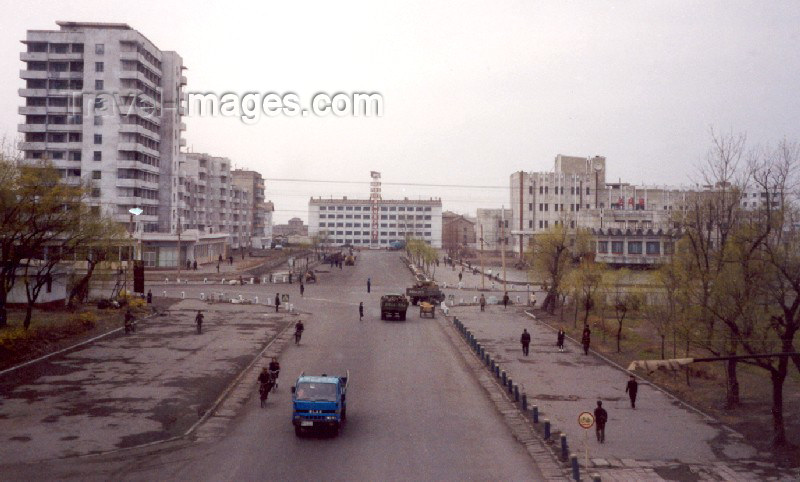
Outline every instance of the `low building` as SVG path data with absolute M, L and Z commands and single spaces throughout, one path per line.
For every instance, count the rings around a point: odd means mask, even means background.
M 465 216 L 448 211 L 442 214 L 442 248 L 449 253 L 455 253 L 461 250 L 474 248 L 476 241 L 475 221 Z
M 309 234 L 309 227 L 304 224 L 303 220 L 298 217 L 294 217 L 289 220 L 287 224 L 274 225 L 272 229 L 272 234 L 274 239 L 281 238 L 287 238 L 290 236 L 296 236 L 307 237 Z

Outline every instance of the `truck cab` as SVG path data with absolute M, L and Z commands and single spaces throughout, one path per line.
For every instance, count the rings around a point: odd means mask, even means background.
M 325 374 L 318 376 L 300 375 L 291 390 L 293 407 L 292 422 L 294 426 L 296 436 L 300 436 L 304 430 L 328 430 L 336 435 L 346 418 L 346 394 L 348 385 L 349 369 L 345 376 L 333 376 Z

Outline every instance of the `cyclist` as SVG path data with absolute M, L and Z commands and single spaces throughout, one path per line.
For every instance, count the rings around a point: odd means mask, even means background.
M 260 399 L 262 409 L 265 405 L 269 392 L 272 388 L 274 384 L 274 380 L 270 374 L 267 367 L 263 367 L 261 372 L 258 378 L 260 385 L 259 387 Z
M 278 384 L 278 380 L 280 369 L 280 365 L 276 357 L 272 357 L 272 359 L 268 366 L 268 370 L 271 377 L 274 383 L 273 389 L 277 389 Z
M 302 320 L 298 320 L 295 326 L 295 344 L 299 344 L 302 334 L 304 330 L 304 326 L 302 322 Z

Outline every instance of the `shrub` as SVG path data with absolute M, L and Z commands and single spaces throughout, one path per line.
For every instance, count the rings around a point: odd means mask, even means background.
M 14 327 L 0 330 L 0 346 L 10 349 L 18 342 L 29 339 L 33 333 L 26 330 L 22 327 Z
M 144 300 L 140 298 L 133 298 L 129 300 L 128 306 L 133 309 L 137 309 L 144 308 L 146 305 L 146 300 Z
M 82 312 L 75 316 L 70 319 L 71 322 L 79 324 L 83 327 L 87 329 L 91 329 L 96 325 L 97 319 L 96 315 L 92 312 Z

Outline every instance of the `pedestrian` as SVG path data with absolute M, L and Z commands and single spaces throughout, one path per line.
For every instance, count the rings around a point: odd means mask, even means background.
M 233 261 L 233 257 L 231 254 L 229 257 L 229 264 L 232 265 Z
M 608 419 L 608 415 L 605 409 L 602 408 L 602 401 L 598 400 L 597 403 L 597 407 L 594 411 L 595 422 L 597 439 L 600 443 L 604 443 L 605 439 L 605 427 Z
M 196 271 L 197 271 L 197 263 L 196 258 L 193 262 L 193 270 Z
M 458 274 L 459 283 L 460 281 L 461 283 L 463 276 L 463 275 L 460 271 Z
M 367 292 L 370 293 L 371 291 L 371 278 L 368 277 L 367 284 Z
M 218 257 L 218 264 L 222 264 L 221 263 L 223 260 L 222 254 L 219 254 Z
M 152 304 L 152 293 L 150 289 L 148 289 L 147 298 L 147 304 Z
M 218 264 L 216 266 L 217 273 L 219 274 L 220 270 L 220 264 L 218 261 Z
M 280 296 L 279 293 L 276 293 L 275 300 L 275 309 L 276 313 L 278 312 L 280 304 L 281 304 L 280 300 Z
M 195 320 L 197 327 L 197 332 L 199 335 L 202 331 L 202 325 L 204 318 L 204 316 L 200 310 L 199 309 L 196 315 Z
M 293 273 L 291 272 L 289 272 L 288 279 L 289 284 L 293 284 Z
M 522 346 L 523 355 L 528 357 L 529 353 L 529 347 L 531 340 L 530 332 L 529 334 L 526 329 L 524 329 L 520 339 Z
M 588 324 L 585 324 L 584 327 L 582 335 L 582 343 L 585 355 L 588 355 L 590 344 L 591 331 L 589 328 Z
M 484 295 L 482 294 L 481 294 L 479 302 L 480 305 L 480 309 L 482 312 L 485 311 L 486 300 Z
M 130 332 L 135 332 L 135 318 L 132 313 L 130 308 L 128 308 L 124 316 L 124 330 L 126 334 Z
M 186 262 L 186 269 L 189 270 L 191 269 L 191 260 L 187 259 Z
M 563 328 L 564 327 L 560 327 L 557 336 L 557 346 L 560 352 L 564 351 L 565 332 Z
M 360 302 L 359 307 L 359 319 L 360 321 L 363 320 L 364 313 L 364 309 L 363 302 Z
M 638 383 L 634 375 L 630 375 L 630 379 L 627 383 L 626 388 L 626 393 L 628 393 L 630 400 L 632 409 L 636 409 L 635 405 L 638 389 Z
M 302 298 L 304 295 L 305 288 L 303 283 L 301 279 L 300 286 L 300 292 Z
M 510 300 L 510 298 L 508 294 L 508 292 L 505 292 L 503 297 L 503 301 L 504 309 L 507 309 L 507 306 Z

